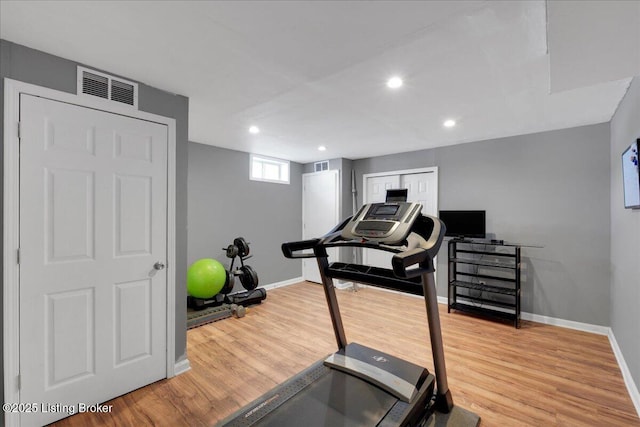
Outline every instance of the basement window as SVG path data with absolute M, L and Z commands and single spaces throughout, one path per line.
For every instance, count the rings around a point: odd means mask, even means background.
M 287 184 L 290 184 L 290 178 L 289 161 L 258 155 L 250 154 L 250 180 Z

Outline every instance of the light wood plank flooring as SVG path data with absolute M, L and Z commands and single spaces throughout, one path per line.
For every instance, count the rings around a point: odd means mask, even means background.
M 441 304 L 440 309 L 449 383 L 455 403 L 481 415 L 481 426 L 640 426 L 640 421 L 626 389 L 607 337 L 524 321 L 520 330 L 507 323 L 498 323 L 457 313 L 448 314 Z M 58 422 L 57 426 L 209 426 L 336 349 L 321 286 L 303 283 L 270 291 L 264 304 L 250 309 L 246 317 L 240 319 L 230 318 L 188 331 L 188 355 L 192 369 L 183 375 L 156 383 L 111 401 L 114 410 L 109 414 L 80 414 Z M 337 291 L 348 339 L 383 350 L 432 369 L 424 303 L 421 299 L 372 289 L 362 289 L 357 292 Z

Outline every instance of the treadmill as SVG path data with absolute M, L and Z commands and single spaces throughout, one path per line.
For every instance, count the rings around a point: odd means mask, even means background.
M 319 361 L 220 422 L 218 426 L 330 427 L 339 426 L 419 427 L 430 426 L 456 426 L 473 427 L 479 425 L 480 417 L 454 404 L 447 382 L 435 283 L 433 258 L 437 255 L 445 234 L 445 225 L 437 218 L 421 214 L 421 204 L 402 201 L 366 204 L 352 217 L 345 220 L 324 236 L 319 238 L 282 244 L 283 255 L 288 258 L 316 258 L 339 351 Z M 355 343 L 347 343 L 332 279 L 341 279 L 424 296 L 435 371 L 435 377 L 427 369 L 378 350 Z M 394 253 L 390 269 L 329 261 L 326 249 L 333 247 L 356 247 L 380 250 Z

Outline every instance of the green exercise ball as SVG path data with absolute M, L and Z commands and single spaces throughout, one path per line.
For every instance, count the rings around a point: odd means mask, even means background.
M 220 292 L 225 284 L 226 278 L 226 272 L 224 267 L 218 260 L 206 258 L 195 262 L 189 267 L 187 275 L 187 290 L 190 295 L 197 298 L 211 298 Z

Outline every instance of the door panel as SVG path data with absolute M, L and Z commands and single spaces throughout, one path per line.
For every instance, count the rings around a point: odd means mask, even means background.
M 94 258 L 94 239 L 95 235 L 94 212 L 94 173 L 90 171 L 55 169 L 45 169 L 45 202 L 44 207 L 47 215 L 44 235 L 47 248 L 47 259 L 48 263 L 78 261 Z
M 436 194 L 436 177 L 434 173 L 425 173 L 407 174 L 401 176 L 401 188 L 406 188 L 408 192 L 407 200 L 411 202 L 417 202 L 423 205 L 422 213 L 427 215 L 436 216 L 438 215 L 436 208 L 436 197 L 433 196 Z
M 158 271 L 152 267 L 156 261 L 166 262 L 167 238 L 167 126 L 28 95 L 20 95 L 20 112 L 22 127 L 20 142 L 20 401 L 70 405 L 101 403 L 166 376 L 166 270 Z M 61 412 L 21 414 L 22 425 L 43 425 L 67 416 Z
M 151 248 L 151 226 L 152 222 L 151 213 L 151 176 L 117 176 L 115 178 L 116 183 L 115 188 L 116 192 L 115 201 L 115 217 L 116 257 L 136 255 L 148 255 Z
M 80 380 L 88 376 L 95 375 L 94 361 L 95 357 L 95 336 L 93 332 L 94 306 L 94 294 L 92 289 L 82 289 L 74 291 L 64 292 L 47 295 L 45 306 L 46 332 L 47 342 L 45 346 L 45 376 L 47 380 L 46 387 L 51 388 L 64 385 L 66 383 Z M 74 354 L 73 358 L 66 357 L 68 353 Z
M 115 352 L 115 362 L 117 366 L 151 355 L 152 324 L 150 303 L 151 284 L 149 279 L 124 283 L 115 284 L 115 329 L 117 338 Z
M 337 170 L 332 170 L 317 173 L 303 174 L 303 239 L 309 239 L 321 237 L 335 227 L 339 222 L 339 174 Z M 321 279 L 316 258 L 303 259 L 303 279 L 319 283 Z M 330 261 L 337 261 L 338 250 L 330 247 L 327 251 Z

